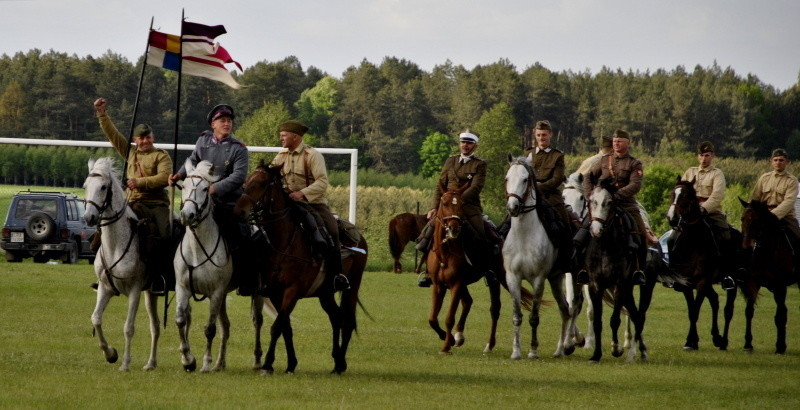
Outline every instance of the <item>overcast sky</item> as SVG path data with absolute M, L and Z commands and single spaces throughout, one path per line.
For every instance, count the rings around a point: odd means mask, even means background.
M 655 0 L 487 0 L 263 0 L 241 1 L 197 0 L 178 2 L 167 0 L 0 0 L 1 29 L 0 53 L 11 55 L 34 48 L 98 57 L 110 49 L 134 62 L 144 53 L 149 23 L 153 16 L 155 29 L 178 35 L 182 8 L 188 21 L 211 25 L 223 24 L 229 33 L 217 38 L 245 68 L 261 61 L 277 61 L 291 55 L 298 57 L 304 68 L 312 65 L 340 79 L 344 70 L 365 60 L 378 64 L 388 55 L 412 61 L 427 71 L 449 60 L 468 69 L 507 58 L 520 72 L 537 61 L 548 69 L 598 72 L 603 66 L 637 70 L 673 69 L 680 64 L 691 71 L 696 65 L 731 67 L 741 76 L 751 74 L 782 91 L 797 83 L 800 63 L 800 0 Z

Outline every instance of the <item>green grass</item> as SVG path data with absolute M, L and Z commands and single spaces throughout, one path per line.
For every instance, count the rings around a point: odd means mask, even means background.
M 470 287 L 475 300 L 466 331 L 467 343 L 446 357 L 437 353 L 442 344 L 426 324 L 431 291 L 415 287 L 415 275 L 367 272 L 361 296 L 374 321 L 359 312 L 359 333 L 351 345 L 348 371 L 340 377 L 327 374 L 333 367 L 329 354 L 329 326 L 316 300 L 301 300 L 294 314 L 294 333 L 299 363 L 296 374 L 261 377 L 251 370 L 253 336 L 248 313 L 248 298 L 229 297 L 232 326 L 227 370 L 215 374 L 184 373 L 180 364 L 173 306 L 161 338 L 158 367 L 154 372 L 140 371 L 147 358 L 148 331 L 144 307 L 140 305 L 131 371 L 123 373 L 104 360 L 91 331 L 90 316 L 96 295 L 87 285 L 95 280 L 92 268 L 83 261 L 77 265 L 50 265 L 0 262 L 0 408 L 169 408 L 173 407 L 370 408 L 530 408 L 534 407 L 675 408 L 798 408 L 797 382 L 800 378 L 799 293 L 794 286 L 789 293 L 788 353 L 774 356 L 774 302 L 765 290 L 756 312 L 754 354 L 743 353 L 743 300 L 738 298 L 729 351 L 720 351 L 710 346 L 708 307 L 701 312 L 701 350 L 687 353 L 681 350 L 687 326 L 683 296 L 658 286 L 645 332 L 650 354 L 650 363 L 628 363 L 609 355 L 608 331 L 604 329 L 605 355 L 600 365 L 587 363 L 592 351 L 581 348 L 568 358 L 550 359 L 557 338 L 556 308 L 544 307 L 540 336 L 542 360 L 510 361 L 511 325 L 508 293 L 504 293 L 497 348 L 493 354 L 481 354 L 489 331 L 487 289 L 480 283 Z M 126 298 L 113 298 L 103 320 L 111 345 L 122 351 Z M 193 304 L 192 348 L 196 357 L 202 356 L 202 329 L 207 313 L 207 302 Z M 276 369 L 280 372 L 286 367 L 282 341 L 277 354 Z M 523 345 L 531 340 L 526 319 L 523 329 Z

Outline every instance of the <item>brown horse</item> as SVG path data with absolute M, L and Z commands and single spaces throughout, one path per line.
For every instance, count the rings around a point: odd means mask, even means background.
M 681 289 L 686 300 L 690 325 L 683 350 L 699 350 L 699 337 L 697 329 L 697 323 L 704 298 L 708 299 L 711 310 L 711 326 L 712 343 L 721 350 L 727 350 L 729 325 L 732 319 L 736 294 L 735 288 L 728 290 L 724 312 L 724 327 L 721 335 L 718 324 L 719 296 L 713 287 L 713 283 L 719 283 L 722 277 L 733 272 L 723 272 L 721 258 L 726 256 L 720 255 L 710 225 L 701 209 L 699 199 L 694 188 L 694 181 L 682 181 L 679 177 L 673 189 L 671 205 L 666 216 L 674 227 L 674 233 L 669 243 L 669 265 L 673 271 L 687 280 L 687 286 L 675 286 Z M 741 242 L 741 234 L 731 226 L 730 234 L 735 242 Z M 728 244 L 719 244 L 720 249 Z
M 777 329 L 776 354 L 784 354 L 786 350 L 787 307 L 785 302 L 788 286 L 798 281 L 797 267 L 799 254 L 797 241 L 785 232 L 778 217 L 772 213 L 765 203 L 757 201 L 746 202 L 739 199 L 745 209 L 742 216 L 743 247 L 749 251 L 749 267 L 747 276 L 738 278 L 744 282 L 741 288 L 747 302 L 745 312 L 746 322 L 744 351 L 752 351 L 752 321 L 759 290 L 763 286 L 772 292 L 776 305 L 774 321 Z
M 247 179 L 243 195 L 238 201 L 234 211 L 240 219 L 252 219 L 265 235 L 268 245 L 264 250 L 267 262 L 266 271 L 262 280 L 266 287 L 266 296 L 270 298 L 278 313 L 270 333 L 271 339 L 261 373 L 272 374 L 276 345 L 279 338 L 283 337 L 287 354 L 287 373 L 293 373 L 297 365 L 290 316 L 300 298 L 317 297 L 322 308 L 328 315 L 332 328 L 333 339 L 332 356 L 335 364 L 332 373 L 341 374 L 347 369 L 346 355 L 353 332 L 356 328 L 356 307 L 358 303 L 358 293 L 367 259 L 367 243 L 362 235 L 357 243 L 348 243 L 347 235 L 340 235 L 347 254 L 342 263 L 342 272 L 348 276 L 351 288 L 341 293 L 341 305 L 336 304 L 332 281 L 315 259 L 308 241 L 299 225 L 294 219 L 293 202 L 283 189 L 280 168 L 266 166 L 263 161 Z
M 473 301 L 467 286 L 479 280 L 484 272 L 474 272 L 469 264 L 465 251 L 463 223 L 468 223 L 462 209 L 462 194 L 470 184 L 466 184 L 459 189 L 448 191 L 446 187 L 442 187 L 443 194 L 434 221 L 435 228 L 432 240 L 432 247 L 427 257 L 427 270 L 433 282 L 432 291 L 432 306 L 429 318 L 429 324 L 444 343 L 440 353 L 445 354 L 450 353 L 451 346 L 462 346 L 465 340 L 463 334 L 465 323 Z M 490 310 L 492 321 L 489 341 L 483 351 L 491 352 L 496 342 L 495 336 L 501 304 L 499 294 L 500 283 L 496 280 L 488 280 L 491 301 Z M 445 321 L 446 331 L 441 328 L 438 319 L 438 315 L 442 307 L 445 294 L 449 288 L 451 299 Z M 459 303 L 463 307 L 457 325 L 455 319 Z M 456 334 L 452 333 L 455 326 Z
M 394 260 L 393 273 L 402 273 L 402 268 L 400 260 L 403 252 L 408 242 L 416 239 L 420 234 L 427 222 L 426 215 L 422 215 L 409 213 L 402 213 L 392 218 L 389 223 L 389 249 Z

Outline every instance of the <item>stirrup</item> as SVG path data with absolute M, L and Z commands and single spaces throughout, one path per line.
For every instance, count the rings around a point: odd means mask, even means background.
M 431 286 L 432 284 L 432 279 L 426 274 L 428 273 L 420 273 L 421 278 L 418 281 L 417 286 L 420 287 L 426 288 Z
M 637 269 L 633 274 L 633 284 L 636 285 L 645 285 L 646 283 L 646 278 L 644 273 L 641 269 Z
M 334 291 L 343 291 L 348 290 L 352 287 L 351 286 L 347 277 L 343 274 L 338 274 L 334 279 L 333 283 L 334 287 Z
M 735 282 L 731 276 L 726 276 L 722 279 L 721 284 L 721 286 L 723 290 L 731 290 L 736 288 L 736 286 Z
M 585 269 L 581 269 L 576 275 L 575 280 L 576 283 L 580 285 L 585 285 L 589 283 L 589 280 L 588 273 Z

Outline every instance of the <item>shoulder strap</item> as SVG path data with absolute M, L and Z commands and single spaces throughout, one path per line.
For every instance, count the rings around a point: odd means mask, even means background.
M 308 150 L 304 150 L 303 160 L 304 162 L 304 171 L 306 182 L 306 186 L 310 186 L 314 181 L 313 175 L 311 175 L 308 163 L 308 160 L 309 154 Z

